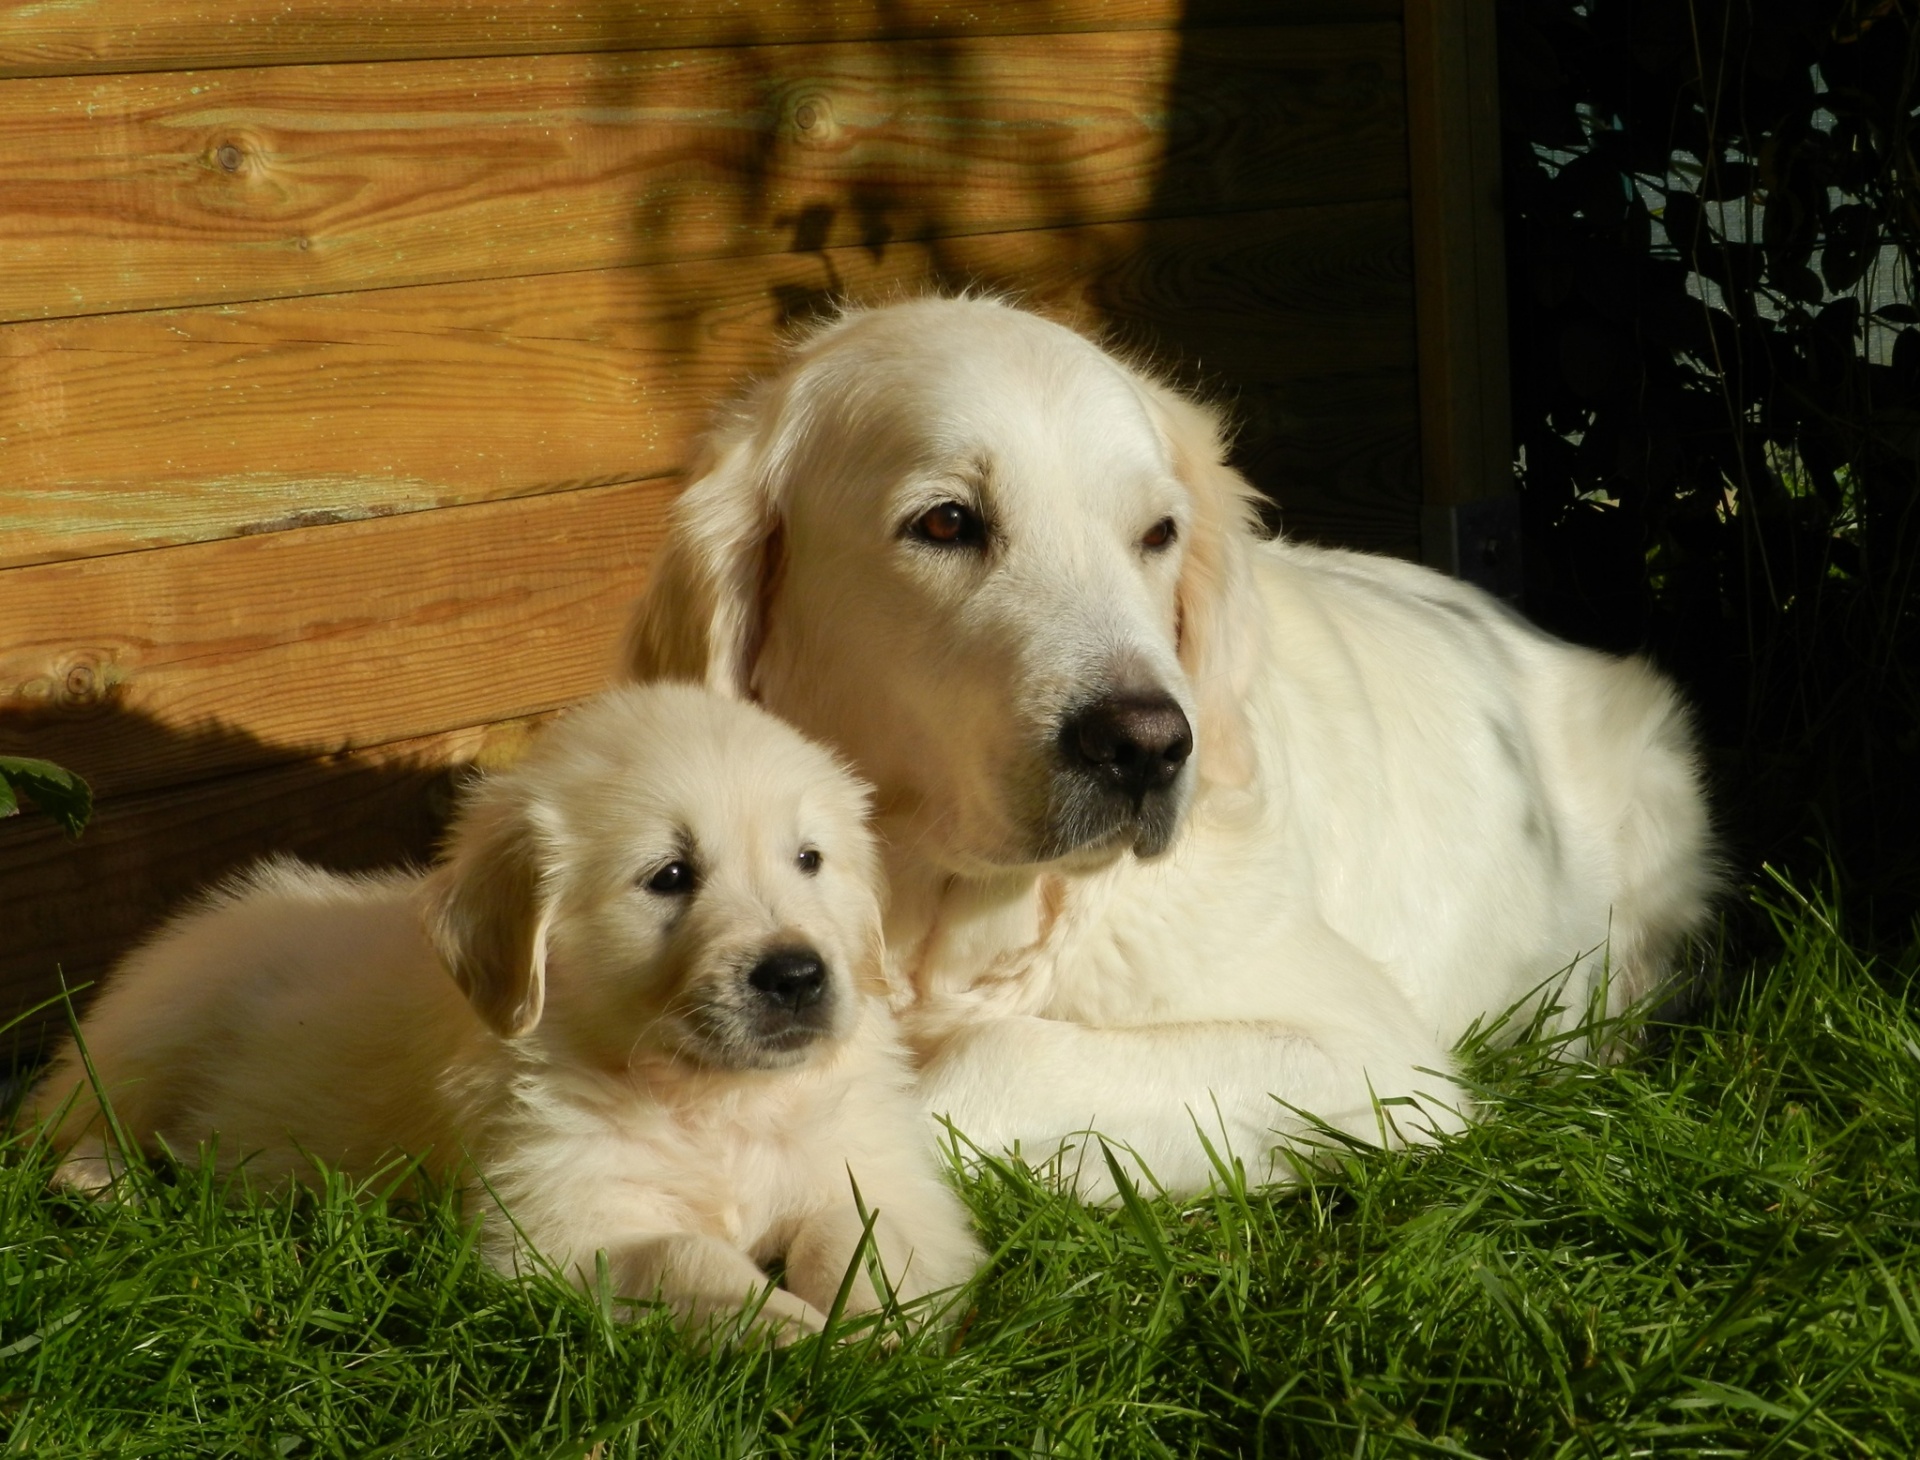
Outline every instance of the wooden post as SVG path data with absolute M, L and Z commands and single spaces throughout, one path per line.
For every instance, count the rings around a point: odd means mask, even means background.
M 1423 556 L 1429 564 L 1513 598 L 1520 591 L 1518 515 L 1512 484 L 1494 0 L 1406 0 L 1405 31 L 1422 441 Z

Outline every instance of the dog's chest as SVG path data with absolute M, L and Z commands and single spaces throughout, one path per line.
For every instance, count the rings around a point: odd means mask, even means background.
M 1126 1024 L 1164 1013 L 1164 1005 L 1179 994 L 1179 980 L 1167 974 L 1191 948 L 1195 931 L 1180 924 L 1191 908 L 1185 889 L 1169 888 L 1165 866 L 1142 866 L 1128 859 L 1075 877 L 1041 877 L 1015 898 L 995 889 L 976 893 L 964 887 L 951 890 L 926 941 L 914 985 L 937 1024 L 940 1006 L 951 1004 L 977 1014 L 1036 1015 L 1095 1024 Z
M 753 1102 L 740 1109 L 708 1112 L 679 1124 L 668 1179 L 678 1188 L 703 1231 L 750 1252 L 781 1251 L 797 1218 L 818 1206 L 826 1194 L 828 1161 L 819 1146 L 810 1112 L 783 1104 Z M 659 1150 L 635 1155 L 658 1160 Z

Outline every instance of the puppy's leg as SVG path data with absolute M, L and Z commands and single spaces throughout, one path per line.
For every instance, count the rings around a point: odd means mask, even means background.
M 37 1085 L 20 1112 L 25 1125 L 39 1126 L 49 1145 L 63 1157 L 52 1178 L 53 1186 L 78 1194 L 104 1199 L 114 1195 L 116 1183 L 132 1163 L 122 1142 L 152 1151 L 151 1132 L 172 1096 L 165 1073 L 141 1071 L 130 1077 L 125 1071 L 132 1061 L 116 1057 L 121 1053 L 109 1039 L 103 1055 L 91 1055 L 85 1062 L 72 1042 Z M 116 1121 L 110 1121 L 100 1097 L 102 1088 L 117 1080 L 119 1087 L 110 1100 Z
M 919 1171 L 930 1162 L 923 1144 L 903 1145 L 897 1175 L 883 1177 L 871 1166 L 859 1177 L 859 1207 L 850 1199 L 827 1206 L 803 1223 L 787 1257 L 787 1282 L 817 1307 L 830 1307 L 859 1244 L 863 1228 L 860 1207 L 874 1218 L 870 1251 L 895 1299 L 904 1304 L 962 1285 L 980 1268 L 984 1255 L 975 1239 L 965 1210 L 955 1193 L 931 1171 Z M 846 1312 L 874 1311 L 882 1301 L 864 1261 L 849 1292 Z
M 79 1195 L 104 1199 L 110 1194 L 119 1168 L 111 1158 L 106 1140 L 98 1133 L 89 1133 L 71 1146 L 52 1177 L 52 1186 Z
M 823 1207 L 803 1220 L 786 1256 L 786 1282 L 793 1292 L 823 1311 L 830 1309 L 861 1244 L 865 1223 L 849 1191 L 847 1198 Z M 877 1257 L 889 1283 L 897 1283 L 905 1270 L 910 1252 L 890 1214 L 882 1212 L 875 1216 L 871 1256 Z M 866 1253 L 850 1287 L 843 1311 L 849 1314 L 873 1312 L 882 1307 L 882 1299 L 873 1282 L 865 1259 Z M 861 1198 L 870 1213 L 878 1211 L 864 1189 Z
M 848 1199 L 830 1204 L 803 1221 L 787 1256 L 787 1285 L 817 1307 L 829 1310 L 860 1246 L 864 1226 L 861 1207 L 872 1217 L 872 1241 L 849 1290 L 844 1312 L 874 1312 L 883 1304 L 866 1259 L 876 1261 L 883 1280 L 898 1302 L 907 1303 L 963 1284 L 979 1269 L 983 1256 L 958 1197 L 930 1171 L 918 1172 L 929 1160 L 923 1144 L 903 1144 L 899 1165 L 914 1173 L 883 1177 L 871 1166 L 858 1180 L 860 1203 Z
M 759 1305 L 739 1335 L 755 1334 L 782 1345 L 825 1330 L 825 1314 L 793 1293 L 775 1289 L 766 1291 L 770 1279 L 743 1252 L 716 1239 L 695 1233 L 676 1233 L 630 1239 L 609 1252 L 610 1274 L 616 1293 L 643 1299 L 658 1297 L 680 1314 L 687 1329 L 725 1335 L 745 1312 Z

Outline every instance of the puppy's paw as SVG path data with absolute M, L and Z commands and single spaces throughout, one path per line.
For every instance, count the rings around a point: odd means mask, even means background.
M 104 1201 L 114 1198 L 116 1182 L 126 1169 L 125 1162 L 111 1157 L 103 1140 L 89 1136 L 74 1145 L 53 1174 L 50 1184 L 54 1189 L 74 1195 Z
M 826 1332 L 826 1315 L 799 1297 L 776 1287 L 742 1307 L 712 1303 L 696 1303 L 686 1312 L 683 1327 L 703 1347 L 786 1347 L 802 1339 Z

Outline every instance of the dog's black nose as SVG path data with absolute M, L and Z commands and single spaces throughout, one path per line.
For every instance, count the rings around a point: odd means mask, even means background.
M 780 950 L 766 955 L 748 974 L 748 983 L 772 1004 L 781 1009 L 796 1013 L 819 1003 L 827 985 L 825 964 L 811 948 L 800 947 Z
M 1112 696 L 1093 703 L 1069 720 L 1063 730 L 1063 750 L 1093 773 L 1137 803 L 1149 793 L 1171 785 L 1194 747 L 1190 723 L 1178 703 L 1164 694 Z

